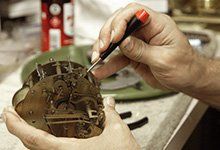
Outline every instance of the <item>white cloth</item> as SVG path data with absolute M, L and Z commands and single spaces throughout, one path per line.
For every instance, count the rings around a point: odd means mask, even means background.
M 154 10 L 161 12 L 168 12 L 168 0 L 76 0 L 75 3 L 75 7 L 74 14 L 75 18 L 74 19 L 75 21 L 74 26 L 76 35 L 76 39 L 75 43 L 78 44 L 92 44 L 97 37 L 101 28 L 105 22 L 111 15 L 114 12 L 118 9 L 122 7 L 124 7 L 128 4 L 132 2 L 135 2 L 143 4 Z

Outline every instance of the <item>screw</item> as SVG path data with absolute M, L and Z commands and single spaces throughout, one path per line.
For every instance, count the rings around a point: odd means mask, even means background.
M 33 90 L 31 90 L 31 94 L 34 94 L 36 92 Z
M 29 110 L 29 114 L 32 115 L 33 113 L 32 109 L 30 112 Z
M 52 58 L 50 58 L 49 61 L 52 62 L 55 60 Z

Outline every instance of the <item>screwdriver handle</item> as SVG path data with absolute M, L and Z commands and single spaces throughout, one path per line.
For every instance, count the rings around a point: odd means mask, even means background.
M 102 53 L 101 52 L 100 58 L 103 60 L 111 54 L 123 41 L 135 31 L 143 25 L 147 20 L 149 16 L 149 15 L 145 10 L 142 10 L 138 11 L 132 19 L 127 23 L 127 27 L 124 35 L 120 41 L 116 43 L 110 43 L 109 47 Z

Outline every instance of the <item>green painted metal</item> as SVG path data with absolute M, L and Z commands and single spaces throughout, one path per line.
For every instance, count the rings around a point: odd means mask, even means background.
M 48 62 L 50 58 L 54 58 L 56 60 L 65 60 L 69 59 L 72 61 L 76 62 L 85 66 L 88 67 L 91 65 L 88 60 L 86 53 L 90 48 L 91 50 L 91 46 L 79 46 L 81 47 L 73 46 L 67 46 L 69 47 L 64 47 L 58 50 L 56 50 L 38 55 L 27 63 L 23 68 L 21 76 L 23 82 L 24 81 L 25 81 L 28 75 L 35 69 L 36 63 L 43 64 L 47 63 Z M 142 88 L 138 89 L 135 87 L 128 87 L 123 89 L 115 90 L 104 90 L 101 92 L 103 96 L 112 96 L 117 100 L 135 100 L 142 99 L 140 100 L 148 99 L 154 97 L 160 96 L 171 93 L 170 91 L 164 91 L 152 88 L 143 81 L 142 82 L 141 80 L 139 88 L 140 87 Z M 101 82 L 107 82 L 113 79 L 106 79 Z

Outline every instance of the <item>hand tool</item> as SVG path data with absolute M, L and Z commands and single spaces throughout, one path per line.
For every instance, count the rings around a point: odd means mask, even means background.
M 122 42 L 135 31 L 139 28 L 144 24 L 145 24 L 149 17 L 149 14 L 143 9 L 138 11 L 137 12 L 131 20 L 127 23 L 127 27 L 124 35 L 120 41 L 116 43 L 110 43 L 109 47 L 102 53 L 101 54 L 99 59 L 94 63 L 93 64 L 87 71 L 88 72 L 90 71 L 98 64 L 110 55 Z
M 149 119 L 148 121 L 148 117 L 145 117 L 137 121 L 127 124 L 130 130 L 134 130 L 143 126 L 148 123 Z M 131 111 L 127 111 L 129 112 L 126 112 L 119 114 L 122 120 L 125 119 L 130 118 L 132 116 L 132 112 Z

